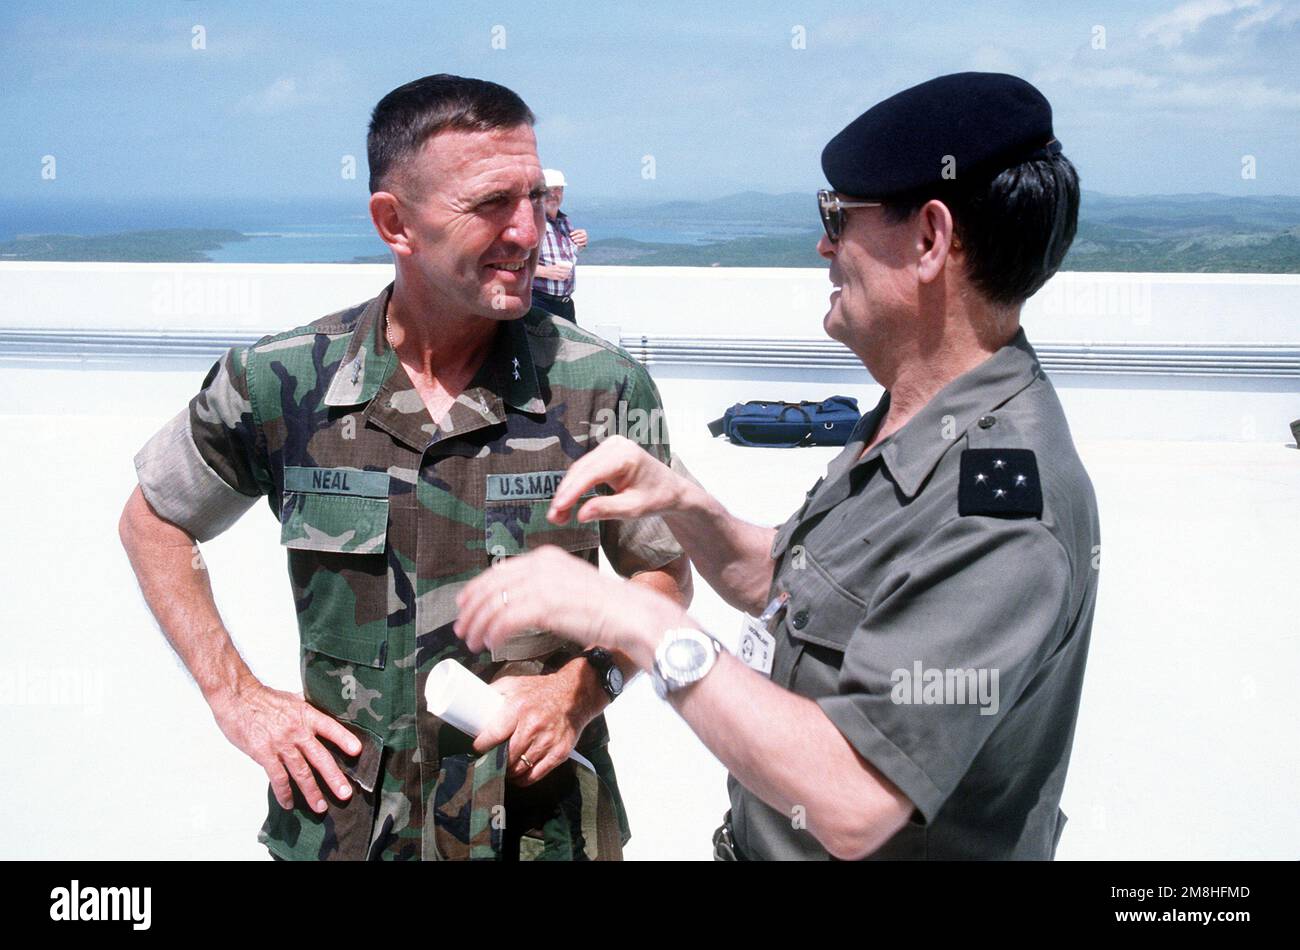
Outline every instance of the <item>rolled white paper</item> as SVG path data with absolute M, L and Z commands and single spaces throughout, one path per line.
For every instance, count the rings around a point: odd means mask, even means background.
M 499 712 L 506 701 L 503 695 L 472 673 L 457 661 L 449 658 L 436 665 L 426 682 L 425 697 L 429 712 L 433 715 L 473 738 L 477 737 Z M 594 772 L 594 765 L 574 750 L 568 757 Z
M 505 702 L 504 696 L 485 683 L 454 659 L 446 659 L 435 666 L 427 681 L 425 696 L 430 713 L 472 737 L 476 737 L 500 711 Z

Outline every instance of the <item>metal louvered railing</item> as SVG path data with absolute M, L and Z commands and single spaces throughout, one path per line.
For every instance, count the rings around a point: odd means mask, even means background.
M 66 329 L 37 329 L 11 328 L 0 330 L 0 359 L 22 359 L 38 361 L 86 360 L 105 361 L 122 361 L 153 357 L 216 359 L 230 347 L 250 344 L 263 337 L 261 333 L 208 332 L 89 331 Z
M 1189 376 L 1238 376 L 1272 378 L 1300 378 L 1300 343 L 1233 344 L 1211 343 L 1095 343 L 1049 342 L 1034 344 L 1042 365 L 1048 372 L 1065 373 Z M 827 339 L 781 339 L 644 335 L 623 335 L 619 343 L 645 365 L 666 364 L 745 367 L 854 369 L 862 366 L 855 355 L 840 343 Z
M 1126 343 L 1044 342 L 1034 344 L 1044 368 L 1050 373 L 1164 376 L 1239 377 L 1286 379 L 1300 378 L 1300 343 L 1181 343 L 1159 342 Z M 215 359 L 232 346 L 249 344 L 262 337 L 260 333 L 223 331 L 169 332 L 10 328 L 0 330 L 0 361 L 47 362 L 102 362 L 135 361 L 145 358 Z M 785 369 L 857 369 L 862 365 L 850 350 L 833 340 L 623 334 L 619 343 L 643 364 L 710 367 L 747 367 Z

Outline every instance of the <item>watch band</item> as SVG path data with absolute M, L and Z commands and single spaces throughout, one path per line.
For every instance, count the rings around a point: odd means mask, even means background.
M 622 672 L 617 666 L 611 653 L 600 647 L 595 647 L 585 651 L 581 654 L 597 671 L 601 685 L 611 702 L 620 695 L 624 687 Z

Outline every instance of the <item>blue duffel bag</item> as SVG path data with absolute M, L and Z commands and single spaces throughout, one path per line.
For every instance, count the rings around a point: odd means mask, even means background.
M 735 404 L 725 412 L 724 416 L 707 424 L 714 438 L 725 433 L 733 443 L 749 446 L 774 447 L 794 447 L 806 445 L 845 445 L 860 416 L 856 399 L 845 396 L 833 396 L 821 401 L 803 401 L 796 403 L 778 401 L 758 400 Z

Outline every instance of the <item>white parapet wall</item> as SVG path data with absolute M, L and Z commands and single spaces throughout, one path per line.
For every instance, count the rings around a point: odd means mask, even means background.
M 1268 442 L 1286 438 L 1288 423 L 1300 415 L 1300 275 L 1062 273 L 1025 306 L 1023 321 L 1081 437 Z M 2 262 L 0 266 L 0 363 L 15 369 L 53 360 L 91 365 L 149 356 L 158 367 L 179 360 L 209 361 L 226 346 L 303 323 L 372 296 L 392 278 L 388 265 L 30 263 Z M 580 324 L 622 344 L 650 366 L 670 406 L 690 416 L 690 425 L 747 398 L 813 398 L 842 392 L 872 402 L 881 390 L 845 348 L 827 338 L 821 326 L 830 287 L 823 270 L 783 268 L 659 268 L 582 266 L 575 298 Z
M 0 262 L 0 328 L 26 327 L 143 330 L 273 330 L 303 322 L 374 295 L 393 277 L 389 265 L 311 264 L 141 264 L 78 262 Z M 1036 338 L 1061 341 L 1270 343 L 1300 344 L 1300 275 L 1089 273 L 1060 273 L 1025 306 L 1024 323 Z M 665 335 L 794 338 L 819 338 L 830 287 L 826 272 L 818 269 L 582 266 L 575 300 L 583 309 L 582 323 L 619 326 L 625 335 L 644 332 Z

